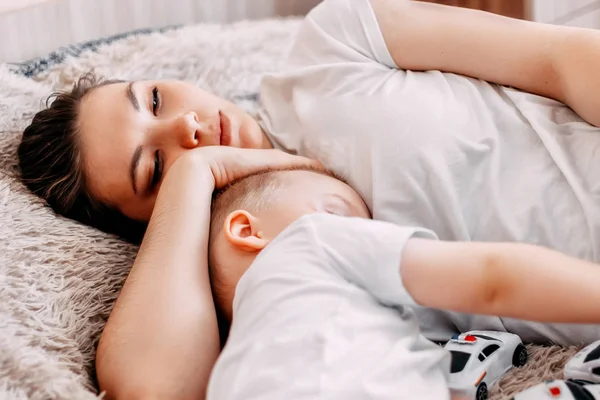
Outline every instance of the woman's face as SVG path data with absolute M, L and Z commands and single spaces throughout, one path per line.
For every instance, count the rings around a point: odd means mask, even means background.
M 117 83 L 95 88 L 82 99 L 79 112 L 80 141 L 85 173 L 91 194 L 105 204 L 115 207 L 129 217 L 141 221 L 149 220 L 162 179 L 175 160 L 186 151 L 203 146 L 229 146 L 243 148 L 269 148 L 270 144 L 255 120 L 236 105 L 202 90 L 193 85 L 178 81 L 137 81 L 126 83 Z

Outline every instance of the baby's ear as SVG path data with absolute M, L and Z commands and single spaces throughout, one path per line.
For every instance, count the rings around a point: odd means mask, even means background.
M 251 252 L 257 252 L 261 250 L 267 245 L 269 241 L 263 237 L 262 233 L 259 229 L 259 220 L 247 211 L 243 210 L 237 210 L 230 213 L 225 220 L 224 225 L 224 234 L 229 243 L 240 250 Z

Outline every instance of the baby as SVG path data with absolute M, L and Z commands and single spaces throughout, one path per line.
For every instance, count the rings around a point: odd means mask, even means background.
M 312 170 L 264 171 L 234 183 L 215 195 L 209 246 L 211 278 L 216 303 L 224 315 L 232 321 L 228 342 L 215 366 L 209 385 L 208 398 L 221 400 L 236 399 L 449 399 L 450 395 L 446 382 L 449 369 L 449 356 L 443 349 L 423 337 L 411 306 L 418 305 L 471 313 L 497 315 L 542 321 L 596 323 L 600 320 L 600 292 L 595 289 L 600 281 L 600 267 L 546 249 L 520 244 L 438 242 L 434 233 L 422 228 L 400 226 L 370 219 L 369 211 L 358 194 L 347 185 L 327 172 Z M 522 277 L 536 275 L 536 286 Z

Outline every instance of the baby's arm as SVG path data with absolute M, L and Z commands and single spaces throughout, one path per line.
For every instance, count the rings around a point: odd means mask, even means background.
M 558 252 L 532 245 L 508 243 L 445 242 L 423 239 L 411 239 L 405 246 L 402 257 L 401 275 L 406 289 L 419 305 L 470 313 L 495 315 L 543 322 L 600 323 L 600 265 L 570 257 Z

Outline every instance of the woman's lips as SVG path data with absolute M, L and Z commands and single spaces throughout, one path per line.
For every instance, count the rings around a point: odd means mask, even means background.
M 221 131 L 220 140 L 220 145 L 225 146 L 230 146 L 231 142 L 231 122 L 229 118 L 223 113 L 219 110 L 220 126 Z

